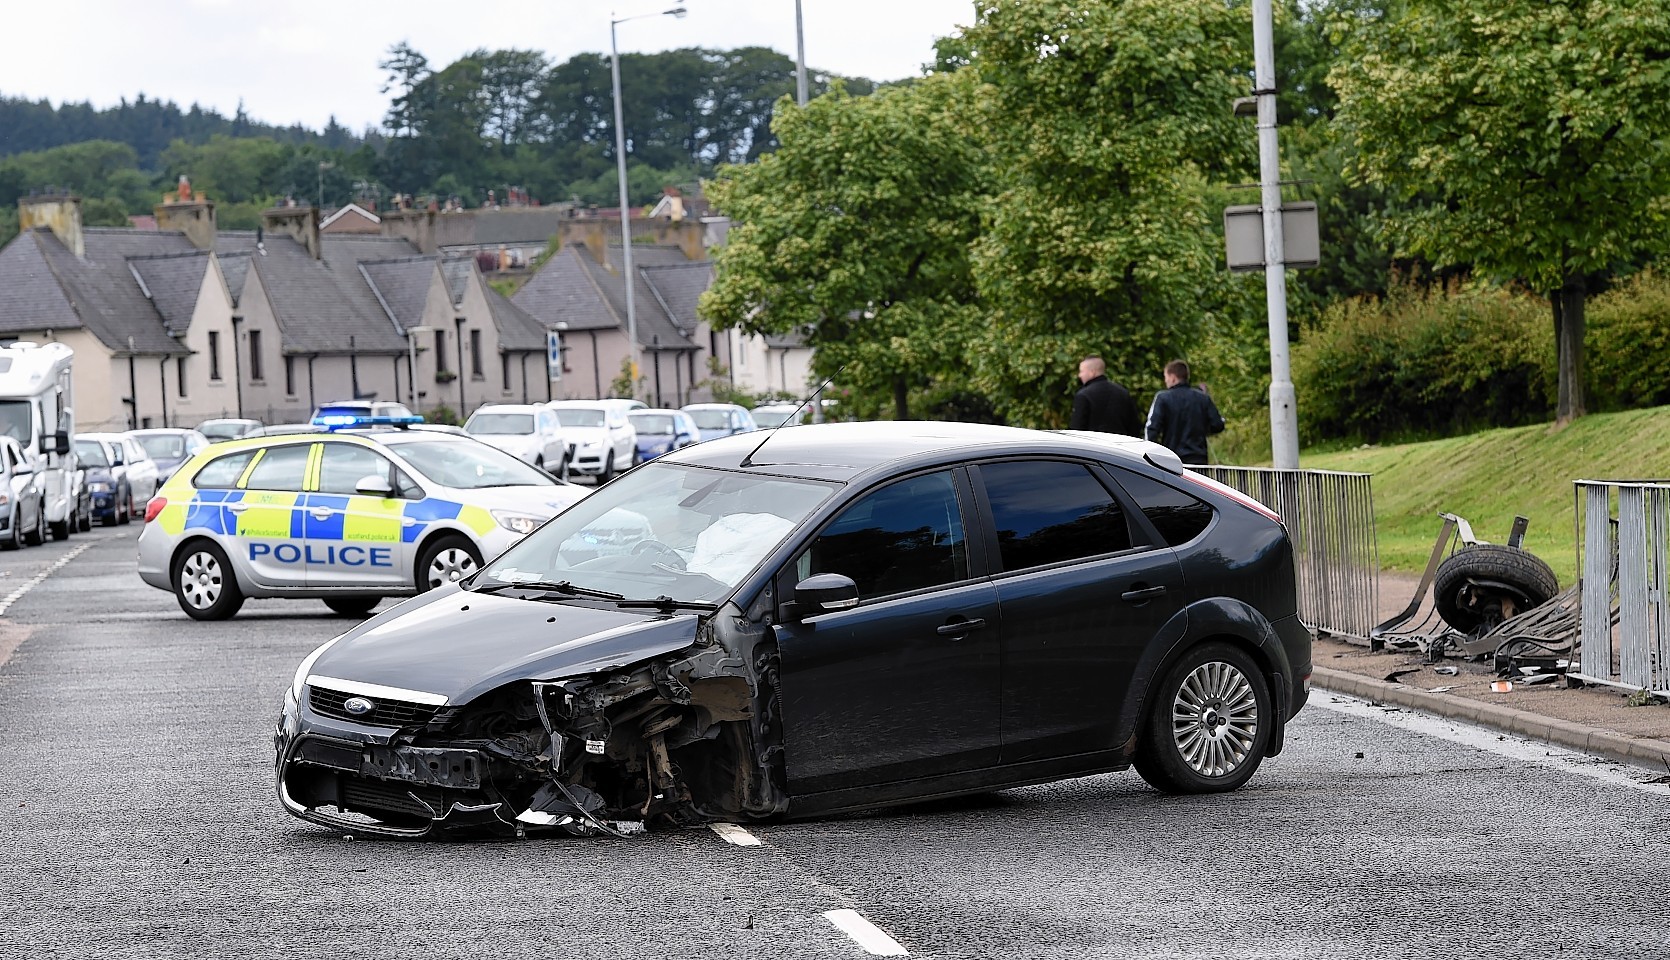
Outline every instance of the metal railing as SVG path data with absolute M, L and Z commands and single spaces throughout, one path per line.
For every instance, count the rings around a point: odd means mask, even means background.
M 1670 481 L 1574 481 L 1576 538 L 1581 589 L 1581 637 L 1576 659 L 1567 674 L 1583 680 L 1670 695 L 1670 595 L 1666 595 L 1670 569 Z
M 1378 619 L 1379 566 L 1370 474 L 1221 466 L 1189 467 L 1261 502 L 1284 517 L 1295 550 L 1301 619 L 1314 630 L 1366 644 Z

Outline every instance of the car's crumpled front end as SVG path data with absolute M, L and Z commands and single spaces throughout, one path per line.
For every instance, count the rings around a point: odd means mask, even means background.
M 457 696 L 337 679 L 328 644 L 304 662 L 288 695 L 275 737 L 278 789 L 284 807 L 297 817 L 352 833 L 395 836 L 625 833 L 642 828 L 773 815 L 787 808 L 774 703 L 777 649 L 763 637 L 737 629 L 748 622 L 734 607 L 714 613 L 646 616 L 597 611 L 583 625 L 503 670 L 482 693 Z M 411 637 L 412 604 L 404 604 L 405 622 L 393 629 L 382 616 L 344 637 L 385 630 Z M 574 609 L 542 606 L 537 624 L 477 623 L 475 629 L 555 630 L 543 614 Z M 428 601 L 435 608 L 477 605 L 495 599 L 450 591 L 447 598 Z M 433 626 L 445 633 L 444 615 Z

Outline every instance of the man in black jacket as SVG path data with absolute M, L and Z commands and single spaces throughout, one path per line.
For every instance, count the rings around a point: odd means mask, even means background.
M 1078 377 L 1082 385 L 1075 395 L 1069 426 L 1072 430 L 1086 430 L 1140 436 L 1141 424 L 1136 406 L 1129 393 L 1123 386 L 1108 379 L 1105 374 L 1105 364 L 1102 358 L 1093 356 L 1080 361 Z
M 1146 425 L 1146 439 L 1167 446 L 1186 464 L 1203 465 L 1209 463 L 1207 452 L 1207 435 L 1220 433 L 1224 428 L 1224 420 L 1203 385 L 1193 388 L 1189 382 L 1190 369 L 1186 361 L 1174 360 L 1166 365 L 1163 372 L 1166 389 L 1155 394 Z

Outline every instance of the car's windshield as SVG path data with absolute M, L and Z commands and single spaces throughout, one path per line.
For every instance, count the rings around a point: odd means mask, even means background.
M 101 467 L 108 467 L 109 463 L 103 445 L 93 440 L 77 440 L 74 445 L 77 459 L 82 466 Z
M 654 414 L 633 412 L 627 416 L 629 420 L 638 433 L 653 435 L 671 435 L 675 432 L 674 427 L 674 418 L 666 414 Z
M 31 422 L 30 404 L 26 400 L 12 400 L 10 401 L 0 401 L 0 436 L 9 436 L 27 448 L 30 444 L 32 439 L 30 426 Z
M 255 425 L 244 421 L 222 421 L 220 422 L 207 422 L 198 426 L 198 431 L 211 440 L 233 439 L 242 436 L 246 430 Z
M 559 422 L 563 426 L 578 427 L 600 427 L 604 425 L 605 419 L 604 411 L 599 409 L 581 408 L 556 408 L 556 412 Z
M 164 434 L 141 434 L 136 436 L 140 444 L 153 459 L 170 459 L 183 458 L 185 454 L 185 444 L 183 436 Z
M 752 412 L 757 422 L 763 427 L 777 427 L 787 424 L 792 416 L 797 412 L 798 408 L 789 406 L 781 407 L 763 407 L 755 408 Z
M 486 444 L 461 438 L 455 441 L 414 441 L 395 444 L 391 447 L 412 466 L 414 470 L 431 481 L 444 486 L 467 489 L 522 485 L 552 486 L 558 483 L 551 476 L 514 457 Z
M 476 435 L 525 435 L 533 432 L 534 417 L 530 414 L 488 413 L 477 413 L 469 418 L 464 427 L 466 432 Z
M 693 603 L 718 603 L 813 510 L 838 488 L 831 483 L 749 475 L 655 462 L 639 468 L 600 488 L 511 548 L 480 578 L 483 584 L 541 581 L 647 599 L 662 597 Z
M 729 411 L 716 409 L 701 409 L 688 411 L 698 428 L 705 430 L 728 429 L 730 425 L 729 418 Z

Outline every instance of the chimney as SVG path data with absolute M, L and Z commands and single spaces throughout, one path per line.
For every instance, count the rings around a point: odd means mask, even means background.
M 61 243 L 79 258 L 85 256 L 85 247 L 82 227 L 81 198 L 68 194 L 53 194 L 40 196 L 19 197 L 19 233 L 40 227 L 47 227 L 57 236 Z
M 305 247 L 311 257 L 316 260 L 321 259 L 320 219 L 317 207 L 276 207 L 262 212 L 264 230 L 269 234 L 281 234 L 290 236 Z
M 165 195 L 163 202 L 152 208 L 159 230 L 182 232 L 195 247 L 201 250 L 212 250 L 216 237 L 216 225 L 214 205 L 199 193 L 194 194 L 186 176 L 181 174 L 178 190 Z

